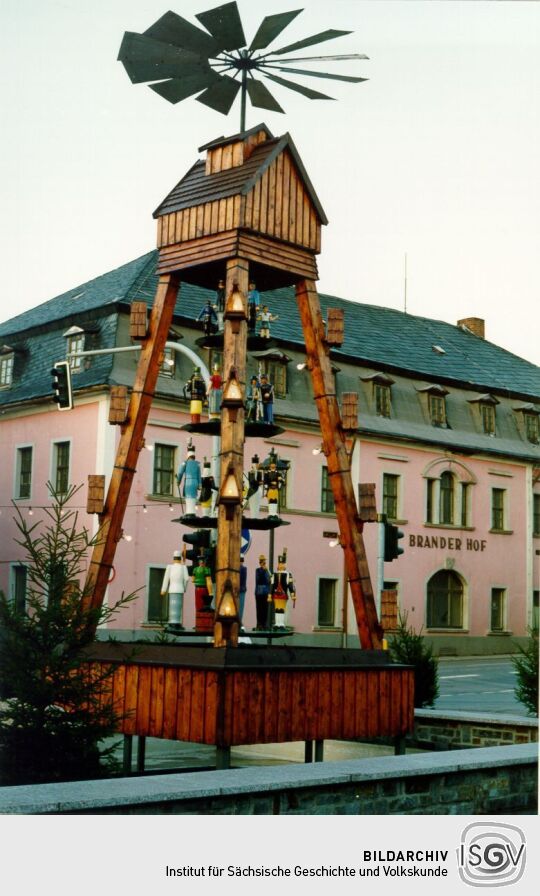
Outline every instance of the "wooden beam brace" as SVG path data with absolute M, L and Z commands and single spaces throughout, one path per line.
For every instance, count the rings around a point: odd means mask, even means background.
M 127 415 L 127 422 L 120 439 L 106 499 L 104 511 L 100 519 L 99 541 L 94 548 L 85 585 L 83 603 L 88 608 L 98 608 L 102 605 L 118 542 L 121 536 L 123 520 L 140 451 L 144 444 L 144 433 L 159 373 L 159 362 L 171 324 L 179 287 L 178 275 L 165 275 L 160 277 L 146 337 L 143 341 Z
M 296 294 L 306 347 L 306 351 L 320 423 L 323 447 L 326 457 L 330 483 L 333 494 L 347 574 L 349 581 L 361 645 L 364 649 L 380 649 L 382 645 L 382 631 L 378 619 L 355 496 L 338 403 L 335 391 L 335 383 L 324 335 L 319 299 L 314 282 L 305 280 L 296 286 Z

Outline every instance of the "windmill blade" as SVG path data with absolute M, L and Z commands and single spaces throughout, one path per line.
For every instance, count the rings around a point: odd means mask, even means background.
M 266 109 L 272 111 L 284 113 L 282 108 L 262 82 L 251 79 L 246 82 L 247 90 L 251 103 L 254 107 Z
M 353 33 L 352 31 L 347 31 L 330 29 L 289 45 L 278 50 L 271 51 L 271 55 L 279 55 L 305 47 L 310 46 L 342 36 Z
M 208 57 L 217 55 L 220 50 L 220 46 L 212 36 L 198 28 L 182 17 L 172 11 L 168 11 L 163 16 L 144 32 L 146 36 Z
M 241 85 L 240 83 L 227 76 L 220 76 L 220 81 L 206 90 L 196 99 L 200 102 L 226 115 L 230 110 Z
M 267 47 L 288 25 L 304 9 L 300 9 L 292 11 L 265 17 L 262 22 L 250 45 L 249 50 L 252 51 L 263 49 Z
M 208 61 L 195 53 L 172 46 L 136 33 L 126 32 L 120 48 L 118 58 L 123 64 L 130 78 L 133 83 L 188 74 L 210 69 Z
M 312 89 L 280 77 L 270 74 L 265 71 L 264 76 L 281 85 L 297 92 L 305 96 L 310 99 L 318 99 L 333 100 L 334 98 L 319 92 L 312 90 Z
M 297 74 L 305 76 L 322 78 L 355 83 L 366 81 L 366 78 L 341 75 L 307 70 L 300 70 L 295 68 L 291 68 L 280 65 L 276 65 L 276 70 L 282 72 Z M 267 72 L 271 67 L 270 66 L 266 67 L 262 71 Z
M 175 104 L 211 86 L 219 81 L 220 76 L 210 70 L 208 73 L 204 73 L 183 78 L 172 79 L 155 84 L 149 84 L 150 88 L 170 102 Z
M 340 61 L 363 60 L 369 60 L 370 57 L 364 54 L 340 54 L 338 55 L 322 55 L 311 57 L 290 57 L 283 63 L 310 61 Z M 273 60 L 269 58 L 272 54 L 273 51 L 265 55 L 264 61 L 273 62 L 281 62 L 278 60 Z
M 196 17 L 216 40 L 222 50 L 238 49 L 246 45 L 246 41 L 236 2 L 232 2 L 196 15 Z

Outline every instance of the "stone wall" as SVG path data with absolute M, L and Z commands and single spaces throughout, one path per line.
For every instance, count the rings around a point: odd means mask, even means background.
M 507 746 L 528 743 L 538 742 L 538 719 L 511 715 L 498 715 L 486 713 L 455 712 L 447 711 L 443 712 L 425 709 L 416 709 L 414 731 L 407 740 L 416 746 L 429 749 L 446 750 L 479 747 Z
M 237 815 L 316 815 L 489 814 L 536 813 L 538 756 L 535 744 L 475 749 L 431 754 L 426 753 L 372 759 L 248 768 L 236 770 L 165 775 L 97 781 L 4 788 L 0 790 L 0 814 L 34 814 Z

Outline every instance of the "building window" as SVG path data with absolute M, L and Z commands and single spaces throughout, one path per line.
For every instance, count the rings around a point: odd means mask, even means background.
M 437 394 L 430 393 L 428 396 L 428 400 L 429 414 L 432 425 L 437 426 L 446 426 L 446 412 L 445 397 Z
M 153 490 L 154 495 L 169 497 L 173 496 L 173 488 L 175 476 L 175 463 L 176 447 L 168 445 L 156 443 L 154 447 Z
M 531 625 L 533 632 L 539 633 L 539 614 L 540 594 L 540 590 L 534 590 L 533 593 L 532 616 Z
M 317 625 L 320 627 L 335 627 L 337 579 L 321 578 L 318 583 L 318 606 Z
M 490 629 L 492 632 L 503 631 L 505 627 L 504 621 L 505 617 L 506 593 L 506 589 L 497 587 L 491 589 L 491 604 Z
M 430 478 L 426 480 L 427 484 L 426 501 L 426 523 L 435 523 L 434 517 L 435 485 L 435 480 Z
M 274 387 L 274 393 L 276 398 L 285 399 L 287 394 L 287 364 L 276 360 L 263 360 L 261 373 L 265 373 Z
M 85 339 L 85 333 L 82 331 L 67 336 L 67 356 L 68 354 L 70 368 L 72 372 L 79 372 L 82 368 L 83 357 L 71 357 L 72 353 L 76 353 L 84 351 Z
M 461 527 L 468 527 L 470 524 L 470 500 L 471 488 L 470 483 L 461 482 Z
M 24 447 L 17 449 L 16 472 L 16 480 L 15 497 L 21 499 L 30 498 L 31 494 L 32 474 L 32 461 L 33 451 L 32 447 Z
M 333 493 L 330 485 L 327 466 L 322 466 L 321 493 L 321 512 L 326 513 L 335 513 L 335 505 Z
M 446 570 L 440 570 L 428 581 L 427 598 L 427 624 L 428 628 L 449 629 L 461 629 L 463 625 L 463 584 L 455 572 Z
M 505 531 L 505 517 L 506 489 L 492 488 L 492 495 L 491 518 L 491 529 L 497 531 Z
M 496 421 L 495 406 L 492 404 L 482 403 L 480 405 L 480 409 L 483 432 L 489 435 L 495 435 Z
M 385 473 L 383 476 L 383 507 L 382 512 L 386 515 L 389 520 L 394 520 L 398 519 L 398 499 L 399 475 Z
M 209 349 L 209 370 L 211 374 L 216 364 L 222 373 L 223 371 L 223 352 L 217 349 Z
M 540 537 L 540 493 L 533 493 L 533 535 L 539 537 Z
M 441 474 L 440 481 L 439 524 L 445 524 L 454 525 L 454 477 L 450 472 L 446 471 Z
M 12 601 L 15 611 L 22 616 L 26 610 L 27 595 L 28 573 L 27 567 L 22 564 L 15 564 L 11 566 L 12 576 Z
M 173 348 L 169 347 L 165 347 L 163 351 L 163 360 L 159 370 L 159 375 L 171 377 L 175 374 L 175 352 Z
M 6 388 L 12 385 L 13 379 L 14 354 L 8 354 L 0 356 L 0 388 Z
M 379 383 L 374 383 L 374 393 L 376 414 L 380 416 L 387 417 L 391 417 L 391 390 L 390 386 Z
M 54 444 L 53 449 L 53 476 L 52 480 L 56 494 L 62 495 L 67 493 L 69 486 L 70 442 L 59 442 Z
M 161 597 L 161 591 L 163 579 L 165 572 L 165 567 L 150 567 L 148 575 L 147 616 L 147 622 L 161 624 L 165 623 L 168 619 L 168 595 Z
M 540 439 L 540 426 L 538 414 L 525 413 L 524 416 L 525 430 L 526 438 L 532 443 L 537 444 Z

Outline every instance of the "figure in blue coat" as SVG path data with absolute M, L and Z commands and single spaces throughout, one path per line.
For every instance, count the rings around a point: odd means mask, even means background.
M 207 337 L 208 336 L 212 335 L 218 330 L 218 318 L 214 306 L 208 298 L 200 312 L 197 319 L 199 321 L 203 320 L 204 332 Z
M 195 449 L 191 442 L 188 446 L 186 460 L 180 465 L 177 476 L 179 491 L 183 481 L 183 489 L 182 493 L 185 500 L 186 508 L 186 515 L 195 516 L 197 500 L 201 486 L 201 469 L 200 464 L 195 458 Z

